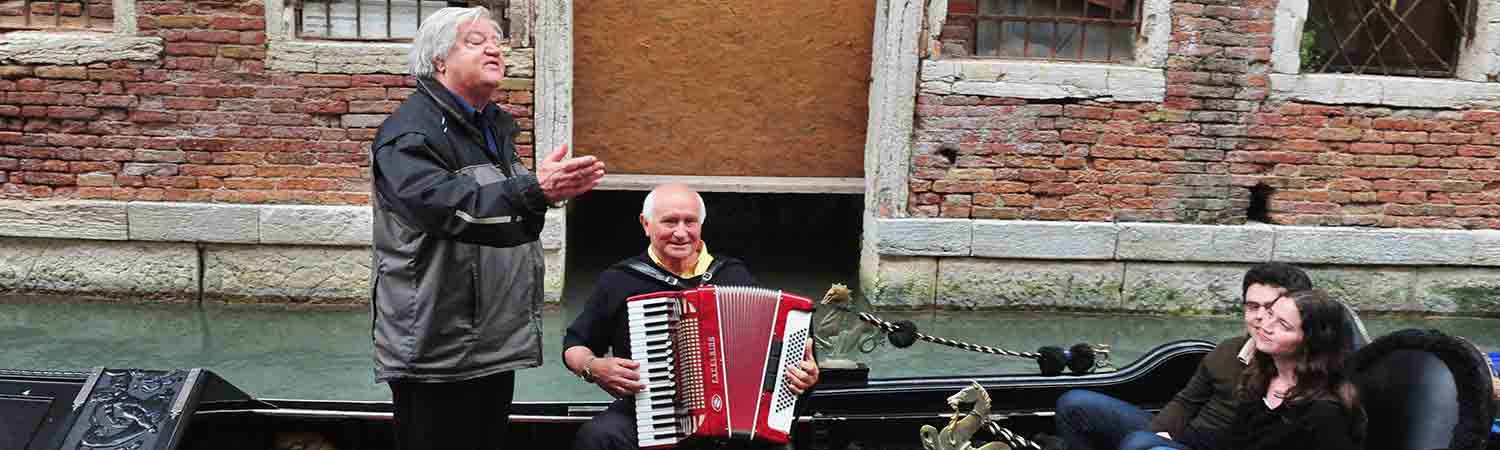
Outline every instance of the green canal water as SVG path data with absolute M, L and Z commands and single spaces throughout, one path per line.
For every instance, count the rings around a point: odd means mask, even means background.
M 134 304 L 12 297 L 0 301 L 0 368 L 86 371 L 91 367 L 208 368 L 256 396 L 266 398 L 389 400 L 389 390 L 373 381 L 369 310 L 365 307 L 304 307 L 237 305 Z M 1111 344 L 1115 366 L 1123 366 L 1161 343 L 1181 339 L 1218 339 L 1232 335 L 1241 326 L 1237 317 L 1219 316 L 1180 317 L 967 311 L 953 312 L 882 313 L 887 320 L 913 320 L 924 333 L 1020 351 L 1032 351 L 1043 345 L 1067 346 L 1079 342 Z M 872 378 L 1036 372 L 1033 361 L 994 357 L 920 342 L 909 349 L 893 349 L 888 343 L 854 358 L 870 365 Z M 608 400 L 607 396 L 572 376 L 560 365 L 560 342 L 565 321 L 563 311 L 552 310 L 543 315 L 546 363 L 542 367 L 518 372 L 516 399 L 522 401 L 553 400 Z M 1364 321 L 1372 337 L 1405 328 L 1433 328 L 1468 338 L 1486 351 L 1500 351 L 1500 320 L 1488 319 L 1366 317 Z

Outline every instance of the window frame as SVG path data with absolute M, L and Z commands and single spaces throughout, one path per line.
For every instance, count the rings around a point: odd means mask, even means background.
M 41 25 L 33 26 L 33 16 L 30 11 L 33 0 L 22 0 L 22 4 L 26 25 L 15 27 L 0 24 L 0 33 L 19 31 L 32 31 L 64 33 L 69 32 L 87 32 L 108 33 L 115 30 L 115 17 L 114 4 L 119 0 L 108 0 L 112 16 L 108 18 L 109 26 L 105 29 L 86 25 L 80 28 L 62 26 L 61 8 L 57 8 L 51 17 L 54 25 L 50 26 Z M 79 17 L 83 17 L 86 24 L 91 24 L 93 20 L 93 14 L 87 14 L 95 0 L 86 0 L 78 3 L 83 4 Z M 61 0 L 54 0 L 46 3 L 59 4 Z M 45 22 L 47 16 L 42 16 Z
M 297 36 L 296 22 L 299 11 L 294 5 L 298 0 L 265 0 L 267 45 L 266 69 L 299 73 L 344 74 L 382 74 L 407 75 L 409 71 L 408 55 L 411 47 L 410 39 L 403 42 L 356 40 L 337 40 L 303 39 Z M 531 45 L 529 33 L 506 31 L 513 52 L 506 57 L 509 68 L 515 57 L 530 58 L 530 49 L 523 51 L 518 48 Z M 507 0 L 508 5 L 505 15 L 511 19 L 510 27 L 522 31 L 529 25 L 516 20 L 519 12 L 530 10 L 530 0 Z
M 1081 16 L 984 14 L 983 6 L 987 0 L 977 0 L 978 5 L 974 13 L 950 13 L 950 15 L 964 18 L 969 22 L 972 33 L 968 57 L 975 59 L 1060 62 L 1134 65 L 1136 43 L 1140 41 L 1145 23 L 1144 16 L 1147 0 L 1134 0 L 1130 18 L 1089 18 L 1086 14 Z M 1032 43 L 1030 29 L 1035 25 L 1052 25 L 1055 38 L 1058 26 L 1067 23 L 1083 23 L 1076 57 L 1060 55 L 1054 47 L 1047 56 L 1029 56 L 1030 50 L 1023 50 L 1024 55 L 981 55 L 979 51 L 981 43 L 980 24 L 987 21 L 993 22 L 1002 27 L 1011 22 L 1021 22 L 1026 29 L 1023 48 L 1029 48 Z M 1132 29 L 1132 35 L 1129 61 L 1114 58 L 1112 53 L 1115 43 L 1111 42 L 1105 60 L 1089 58 L 1082 55 L 1087 45 L 1089 28 L 1095 26 L 1107 26 L 1111 30 L 1128 24 Z M 1024 2 L 1028 10 L 1034 1 L 1045 5 L 1050 1 L 1059 8 L 1064 2 L 1092 4 L 1098 0 L 994 0 Z M 1107 34 L 1105 40 L 1112 39 Z
M 361 5 L 373 0 L 354 0 L 356 16 L 356 35 L 352 37 L 327 35 L 332 28 L 325 29 L 323 37 L 306 32 L 304 25 L 303 3 L 307 0 L 289 0 L 293 14 L 291 37 L 301 41 L 362 42 L 380 42 L 411 43 L 412 37 L 393 37 L 390 32 L 394 21 L 391 13 L 392 3 L 397 0 L 384 0 L 386 11 L 386 37 L 360 37 L 360 18 L 363 14 L 364 9 Z M 464 2 L 472 7 L 476 3 L 484 4 L 495 15 L 494 19 L 500 23 L 502 31 L 508 39 L 510 35 L 509 6 L 513 0 L 491 0 L 481 1 L 469 0 Z M 424 18 L 422 3 L 432 0 L 413 0 L 416 5 L 416 26 L 419 27 Z M 332 15 L 334 3 L 341 0 L 323 0 L 325 18 Z M 498 7 L 489 4 L 500 3 Z
M 136 17 L 137 13 L 136 0 L 113 0 L 111 5 L 113 10 L 113 25 L 110 31 L 89 31 L 60 29 L 38 30 L 12 30 L 0 31 L 0 64 L 75 65 L 129 60 L 140 61 L 154 61 L 159 59 L 164 47 L 163 38 L 154 36 L 139 36 Z
M 1309 0 L 1280 0 L 1274 17 L 1271 72 L 1270 77 L 1270 100 L 1295 101 L 1337 105 L 1350 104 L 1364 104 L 1403 107 L 1460 109 L 1500 106 L 1500 84 L 1490 80 L 1500 80 L 1500 0 L 1478 0 L 1475 4 L 1474 33 L 1460 45 L 1460 53 L 1454 76 L 1450 78 L 1424 78 L 1400 76 L 1343 74 L 1339 73 L 1303 73 L 1301 65 L 1301 37 L 1308 16 Z
M 1356 62 L 1350 59 L 1349 52 L 1342 52 L 1343 65 L 1338 65 L 1338 58 L 1332 57 L 1320 64 L 1324 68 L 1348 68 L 1353 70 L 1321 71 L 1307 73 L 1335 73 L 1361 75 L 1397 76 L 1444 79 L 1455 78 L 1463 46 L 1475 33 L 1475 10 L 1480 0 L 1414 0 L 1404 9 L 1391 11 L 1389 16 L 1383 12 L 1372 12 L 1363 16 L 1347 30 L 1332 28 L 1330 32 L 1333 48 L 1319 48 L 1336 54 L 1352 41 L 1377 40 L 1376 48 L 1354 58 L 1364 57 L 1364 61 Z M 1441 27 L 1425 27 L 1429 35 L 1418 35 L 1421 25 L 1408 22 L 1407 17 L 1414 13 L 1431 13 L 1417 10 L 1420 5 L 1445 9 L 1453 3 L 1460 3 L 1461 12 L 1454 16 L 1443 15 Z M 1330 7 L 1323 0 L 1315 7 L 1309 4 L 1308 20 L 1304 22 L 1304 35 L 1313 19 L 1331 14 Z M 1386 64 L 1386 54 L 1398 49 L 1407 54 L 1405 64 Z M 1445 68 L 1419 65 L 1415 60 L 1431 55 Z M 1414 37 L 1421 48 L 1408 48 L 1407 36 Z M 1343 0 L 1352 3 L 1362 3 L 1370 0 Z M 1305 50 L 1306 35 L 1298 51 Z M 1450 28 L 1450 20 L 1459 22 Z M 1398 8 L 1393 0 L 1391 8 Z M 1298 55 L 1305 61 L 1307 55 Z M 1442 33 L 1436 37 L 1429 33 Z
M 933 43 L 927 47 L 928 53 L 921 60 L 918 78 L 920 94 L 993 96 L 1046 100 L 1071 98 L 1139 102 L 1163 102 L 1166 96 L 1166 62 L 1172 31 L 1172 0 L 1140 0 L 1141 16 L 1133 60 L 1127 63 L 1100 63 L 964 56 L 947 57 L 940 54 L 942 43 L 939 36 L 949 15 L 947 8 L 928 10 L 926 39 Z

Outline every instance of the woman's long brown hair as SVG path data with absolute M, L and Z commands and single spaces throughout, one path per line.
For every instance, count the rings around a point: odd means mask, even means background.
M 1342 305 L 1320 290 L 1313 289 L 1284 294 L 1278 301 L 1294 301 L 1298 309 L 1302 322 L 1303 340 L 1296 353 L 1295 385 L 1286 394 L 1284 401 L 1293 404 L 1316 399 L 1327 399 L 1336 401 L 1358 416 L 1362 416 L 1355 391 L 1344 373 L 1344 364 L 1352 350 L 1353 330 L 1346 321 Z M 1271 357 L 1257 351 L 1242 375 L 1236 391 L 1240 401 L 1258 400 L 1265 396 L 1271 379 L 1277 375 L 1277 369 Z

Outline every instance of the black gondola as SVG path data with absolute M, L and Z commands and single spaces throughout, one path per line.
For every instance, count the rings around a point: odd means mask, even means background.
M 143 371 L 100 369 L 92 373 L 0 370 L 0 445 L 0 450 L 66 450 L 130 448 L 136 450 L 247 450 L 294 449 L 389 450 L 391 404 L 378 402 L 254 399 L 207 370 Z M 921 449 L 917 431 L 921 425 L 943 426 L 952 412 L 945 398 L 975 382 L 982 384 L 992 399 L 991 417 L 1020 436 L 1052 431 L 1052 411 L 1058 397 L 1068 390 L 1086 387 L 1150 409 L 1160 408 L 1189 380 L 1201 359 L 1214 347 L 1208 341 L 1186 340 L 1161 345 L 1119 371 L 1063 376 L 1016 375 L 867 379 L 867 370 L 826 370 L 822 382 L 801 405 L 793 438 L 796 449 Z M 1386 337 L 1369 346 L 1398 358 L 1398 363 L 1383 363 L 1386 354 L 1358 354 L 1362 365 L 1379 368 L 1379 375 L 1361 381 L 1373 393 L 1383 384 L 1421 380 L 1436 399 L 1376 399 L 1383 409 L 1412 408 L 1378 418 L 1391 427 L 1418 418 L 1402 442 L 1375 442 L 1370 448 L 1404 449 L 1439 441 L 1484 447 L 1495 405 L 1490 401 L 1461 400 L 1473 395 L 1493 396 L 1486 367 L 1480 354 L 1432 344 L 1439 337 L 1402 332 L 1398 343 L 1382 344 Z M 569 449 L 576 428 L 607 404 L 600 402 L 516 402 L 511 419 L 510 448 Z M 139 404 L 141 410 L 156 408 L 159 424 L 132 444 L 101 446 L 79 442 L 85 435 L 103 440 L 110 433 L 140 432 L 121 425 L 105 431 L 88 431 L 124 413 L 134 420 L 143 416 L 107 403 L 122 400 Z M 140 386 L 144 377 L 154 377 L 153 389 L 179 386 L 171 392 L 127 398 L 119 391 Z M 1485 367 L 1482 390 L 1477 384 L 1478 367 Z M 115 390 L 104 389 L 102 380 L 114 380 Z M 1488 449 L 1500 449 L 1500 444 L 1488 440 Z M 1399 364 L 1415 358 L 1425 364 Z M 1433 377 L 1444 370 L 1453 377 Z

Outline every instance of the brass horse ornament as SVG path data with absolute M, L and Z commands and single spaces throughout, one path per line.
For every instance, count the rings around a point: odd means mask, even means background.
M 925 450 L 1043 450 L 1041 445 L 1017 435 L 992 420 L 990 415 L 991 401 L 987 392 L 978 382 L 971 382 L 970 386 L 947 398 L 947 402 L 953 411 L 949 424 L 940 430 L 930 425 L 923 425 L 920 430 L 920 438 Z M 976 446 L 972 437 L 982 428 L 1001 441 L 984 443 Z M 972 405 L 965 412 L 964 405 Z
M 1013 450 L 1010 445 L 1000 442 L 989 442 L 976 447 L 971 439 L 975 433 L 993 423 L 990 417 L 990 397 L 979 383 L 973 382 L 970 386 L 947 398 L 947 402 L 953 411 L 949 424 L 940 430 L 930 425 L 921 426 L 920 434 L 924 450 Z M 967 411 L 963 411 L 963 405 L 973 404 Z
M 842 284 L 833 284 L 820 302 L 820 309 L 824 311 L 815 328 L 815 345 L 824 352 L 819 358 L 820 366 L 826 368 L 854 368 L 858 364 L 850 358 L 854 352 L 869 353 L 878 348 L 883 339 L 883 331 L 869 323 L 861 321 L 855 316 L 862 312 L 870 312 L 874 309 L 865 301 L 855 299 L 848 288 Z

